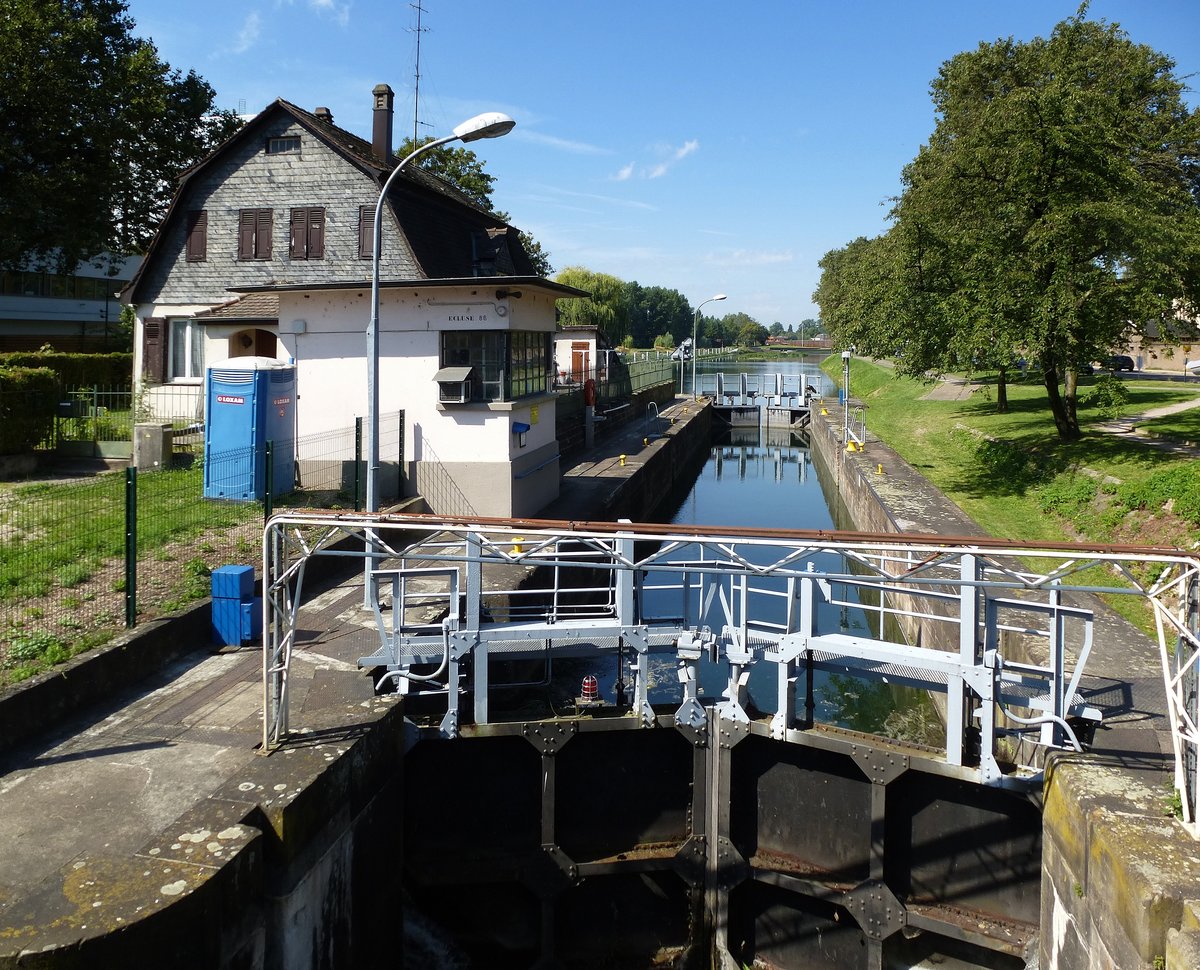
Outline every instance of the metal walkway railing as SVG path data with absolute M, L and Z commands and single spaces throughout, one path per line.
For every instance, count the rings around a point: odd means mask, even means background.
M 484 725 L 492 717 L 493 671 L 501 661 L 606 658 L 615 662 L 625 712 L 651 727 L 666 697 L 679 727 L 705 728 L 712 717 L 738 723 L 765 716 L 776 738 L 813 724 L 812 677 L 822 671 L 911 686 L 933 694 L 944 717 L 946 765 L 980 784 L 1011 787 L 1037 785 L 1047 748 L 1079 748 L 1101 713 L 1085 703 L 1082 680 L 1093 645 L 1093 612 L 1079 602 L 1080 593 L 1143 598 L 1156 622 L 1185 821 L 1198 836 L 1196 820 L 1198 597 L 1199 558 L 1170 550 L 1009 543 L 996 540 L 742 529 L 724 530 L 629 524 L 449 519 L 428 516 L 306 515 L 276 515 L 265 529 L 264 751 L 283 743 L 289 731 L 288 674 L 299 614 L 304 563 L 313 555 L 363 556 L 363 542 L 371 542 L 368 599 L 377 622 L 378 648 L 359 662 L 405 693 L 435 693 L 445 697 L 440 732 L 453 738 L 465 718 Z M 749 703 L 747 685 L 753 672 L 775 686 L 769 702 Z M 864 611 L 868 622 L 849 629 L 842 619 L 848 609 Z M 720 680 L 719 696 L 702 697 L 701 680 Z M 331 548 L 349 535 L 358 540 L 357 552 Z M 675 687 L 664 690 L 661 674 L 669 667 Z M 627 699 L 621 682 L 626 667 L 630 678 Z

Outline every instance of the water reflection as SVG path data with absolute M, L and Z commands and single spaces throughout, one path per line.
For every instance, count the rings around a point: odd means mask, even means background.
M 790 429 L 760 426 L 728 428 L 713 441 L 709 458 L 688 495 L 664 520 L 672 524 L 817 530 L 836 528 L 834 516 L 813 468 L 806 441 Z M 929 704 L 920 692 L 842 675 L 818 672 L 814 679 L 814 717 L 820 721 L 912 740 L 925 740 L 934 719 Z M 702 593 L 699 584 L 645 589 L 644 621 L 683 617 L 688 626 L 705 626 L 719 632 L 731 617 L 730 608 L 741 594 L 726 581 L 724 589 Z M 878 636 L 878 614 L 858 597 L 857 589 L 834 583 L 833 599 L 860 603 L 863 608 L 821 604 L 815 622 L 816 632 Z M 756 623 L 787 629 L 789 602 L 785 580 L 757 579 L 753 585 L 763 590 L 745 602 Z M 775 664 L 753 664 L 747 686 L 751 705 L 762 711 L 776 711 L 778 689 Z M 665 659 L 652 670 L 651 701 L 667 703 L 679 698 L 678 673 L 674 662 Z M 716 700 L 728 691 L 725 666 L 702 662 L 699 689 L 701 699 Z M 814 554 L 816 569 L 850 573 L 853 566 L 835 553 Z M 832 386 L 814 365 L 783 364 L 803 371 L 824 395 L 832 393 Z M 680 563 L 699 560 L 698 547 L 676 549 L 670 558 Z M 738 549 L 752 561 L 769 562 L 774 558 L 770 550 Z M 780 370 L 781 364 L 757 365 L 764 372 Z

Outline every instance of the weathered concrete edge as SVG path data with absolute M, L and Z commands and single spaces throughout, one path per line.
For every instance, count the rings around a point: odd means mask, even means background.
M 48 731 L 57 723 L 86 706 L 112 696 L 120 689 L 154 674 L 184 656 L 210 645 L 210 600 L 206 598 L 176 613 L 144 622 L 120 634 L 112 642 L 81 654 L 0 693 L 0 753 L 13 749 L 34 736 Z
M 25 900 L 0 931 L 0 967 L 84 968 L 140 964 L 147 959 L 182 970 L 203 967 L 286 967 L 304 965 L 309 944 L 347 956 L 351 965 L 388 965 L 400 957 L 394 928 L 401 891 L 397 819 L 402 815 L 403 708 L 393 697 L 347 699 L 306 718 L 305 731 L 318 739 L 254 761 L 247 769 L 166 827 L 134 855 L 74 861 L 37 899 Z M 128 687 L 187 653 L 209 651 L 209 599 L 178 613 L 145 623 L 104 648 L 81 656 L 0 696 L 0 720 L 36 710 L 37 693 L 45 690 L 53 708 L 22 726 L 25 739 L 119 686 Z M 619 514 L 621 504 L 638 504 L 659 490 L 646 487 L 647 476 L 673 483 L 709 437 L 711 410 L 706 408 L 644 449 L 642 462 L 608 498 L 603 512 Z M 144 878 L 180 848 L 172 833 L 227 830 L 238 826 L 237 848 L 220 858 L 178 859 L 163 876 L 175 877 L 180 895 L 163 899 Z M 110 900 L 102 918 L 93 908 L 78 907 L 72 885 L 87 880 L 93 885 L 122 887 L 120 897 Z M 350 885 L 373 885 L 352 908 Z M 68 677 L 94 683 L 80 691 L 69 690 Z M 202 631 L 192 639 L 178 636 L 180 627 L 193 631 Z M 579 517 L 595 518 L 598 508 Z
M 1165 970 L 1195 970 L 1190 955 L 1200 952 L 1200 922 L 1194 917 L 1200 895 L 1200 846 L 1167 811 L 1168 792 L 1151 790 L 1119 767 L 1101 764 L 1084 756 L 1052 756 L 1044 784 L 1042 911 L 1040 930 L 1040 966 L 1061 970 L 1089 970 L 1096 966 L 1151 966 L 1161 956 Z M 829 470 L 856 528 L 880 532 L 901 532 L 906 518 L 893 510 L 873 482 L 871 468 L 884 468 L 874 479 L 889 484 L 901 468 L 907 476 L 920 477 L 898 454 L 881 442 L 871 441 L 863 452 L 844 453 L 834 424 L 814 413 L 811 442 L 814 457 Z M 959 535 L 984 534 L 979 527 L 931 485 L 925 483 L 923 501 L 940 504 Z
M 310 719 L 305 732 L 321 739 L 251 762 L 236 777 L 195 805 L 133 854 L 78 857 L 35 896 L 9 907 L 0 935 L 0 967 L 77 967 L 157 965 L 178 969 L 228 966 L 307 966 L 307 947 L 350 955 L 353 965 L 381 965 L 396 955 L 394 937 L 380 940 L 371 928 L 387 926 L 400 893 L 398 855 L 377 851 L 382 839 L 394 834 L 401 809 L 401 767 L 404 745 L 402 705 L 393 696 L 366 700 L 351 693 Z M 377 892 L 353 895 L 347 888 L 361 880 L 374 884 Z

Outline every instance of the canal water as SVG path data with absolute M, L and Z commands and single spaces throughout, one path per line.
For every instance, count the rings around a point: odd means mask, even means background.
M 690 490 L 666 499 L 658 517 L 660 522 L 687 525 L 829 530 L 844 522 L 831 508 L 838 500 L 824 494 L 804 440 L 789 429 L 731 428 L 714 436 L 708 458 Z M 923 716 L 911 717 L 911 712 L 929 708 L 917 692 L 900 690 L 891 685 L 863 683 L 851 677 L 818 673 L 814 679 L 815 719 L 862 731 L 900 734 L 887 728 L 898 712 L 910 712 L 905 723 L 924 723 Z M 417 899 L 406 902 L 404 925 L 405 967 L 436 967 L 448 970 L 480 970 L 485 964 L 473 963 L 438 926 L 421 915 Z M 836 396 L 836 388 L 819 369 L 819 357 L 803 361 L 742 364 L 738 362 L 700 363 L 701 383 L 704 374 L 724 371 L 728 386 L 736 386 L 742 372 L 760 379 L 780 372 L 793 380 L 800 374 L 824 396 Z M 622 669 L 595 670 L 590 661 L 566 661 L 554 668 L 555 685 L 574 690 L 583 675 L 597 674 L 602 695 L 610 704 L 616 700 L 618 678 L 630 686 L 633 675 L 626 662 Z M 858 632 L 872 636 L 873 611 L 827 606 L 817 612 L 816 625 L 820 632 Z M 679 704 L 680 689 L 675 662 L 666 658 L 651 665 L 650 703 Z M 775 665 L 759 664 L 752 671 L 747 687 L 751 705 L 762 711 L 776 710 Z M 728 689 L 723 668 L 710 664 L 699 671 L 700 700 L 715 703 Z M 679 590 L 646 594 L 645 612 L 679 613 Z M 781 623 L 786 606 L 778 599 L 778 615 L 761 618 Z M 675 554 L 682 559 L 697 559 L 696 551 L 682 548 Z M 708 616 L 703 619 L 719 632 L 721 621 Z M 848 564 L 824 561 L 821 566 L 850 568 Z M 691 367 L 687 365 L 686 382 L 690 389 Z
M 689 492 L 659 516 L 661 521 L 685 525 L 824 530 L 845 526 L 843 514 L 835 514 L 839 497 L 825 494 L 812 465 L 806 440 L 790 429 L 730 427 L 713 438 L 708 459 Z M 850 677 L 818 672 L 814 679 L 815 719 L 827 723 L 924 742 L 927 703 L 920 693 Z M 724 373 L 726 387 L 738 387 L 740 374 L 746 374 L 750 386 L 772 386 L 773 375 L 782 373 L 792 386 L 800 375 L 824 397 L 837 397 L 837 388 L 819 368 L 820 357 L 806 360 L 762 362 L 699 362 L 699 385 L 706 387 L 705 374 Z M 875 636 L 876 612 L 824 604 L 816 617 L 817 631 Z M 747 687 L 750 703 L 761 712 L 777 710 L 777 682 L 774 664 L 758 664 L 752 669 Z M 673 663 L 662 663 L 652 669 L 651 703 L 679 698 L 679 683 Z M 729 688 L 722 668 L 702 668 L 699 683 L 701 701 L 719 699 Z M 774 611 L 776 615 L 759 615 L 755 618 L 774 623 L 784 622 L 785 600 L 757 599 L 759 611 Z M 851 567 L 830 553 L 813 558 L 819 567 L 851 572 Z M 677 594 L 664 592 L 658 598 L 664 614 L 678 613 L 678 602 L 664 602 Z M 700 620 L 719 632 L 723 619 L 710 614 Z M 675 556 L 680 559 L 696 558 L 696 551 L 683 548 Z M 656 596 L 647 596 L 647 612 L 654 612 Z M 690 365 L 685 379 L 690 387 Z

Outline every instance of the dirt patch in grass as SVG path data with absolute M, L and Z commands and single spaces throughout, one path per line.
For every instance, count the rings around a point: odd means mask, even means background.
M 9 604 L 10 624 L 0 637 L 0 688 L 10 685 L 107 641 L 125 628 L 125 566 L 121 560 L 108 560 L 89 574 L 88 579 L 68 587 L 55 584 L 43 595 L 23 598 L 18 604 Z M 251 564 L 257 566 L 261 558 L 262 525 L 259 521 L 209 531 L 201 536 L 165 543 L 139 556 L 136 569 L 136 606 L 138 623 L 171 612 L 211 594 L 211 570 L 226 564 Z

